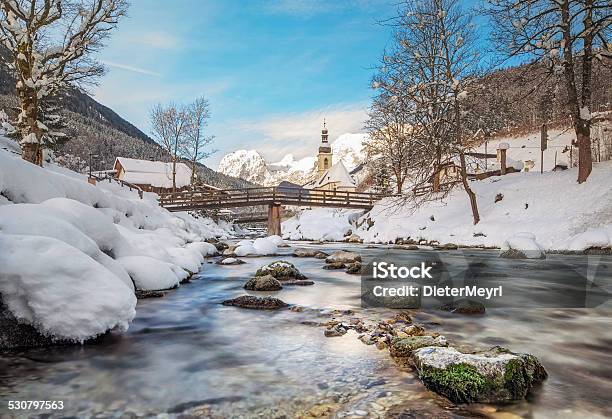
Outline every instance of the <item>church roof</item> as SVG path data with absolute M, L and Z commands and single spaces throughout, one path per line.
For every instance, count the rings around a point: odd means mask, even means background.
M 338 187 L 356 187 L 356 183 L 350 175 L 347 169 L 341 161 L 339 161 L 330 168 L 325 171 L 315 182 L 313 186 L 315 188 L 323 186 L 329 183 L 336 183 Z

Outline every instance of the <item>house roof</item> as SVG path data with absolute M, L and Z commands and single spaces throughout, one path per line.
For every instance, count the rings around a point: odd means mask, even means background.
M 154 187 L 168 188 L 172 188 L 172 162 L 167 162 L 142 160 L 122 157 L 117 157 L 114 166 L 116 168 L 118 163 L 124 170 L 122 180 L 139 185 L 150 185 Z M 187 186 L 191 183 L 192 171 L 185 163 L 176 163 L 176 185 L 178 188 Z
M 355 182 L 342 162 L 343 161 L 339 161 L 324 172 L 312 185 L 314 187 L 320 187 L 325 185 L 329 183 L 336 183 L 336 187 L 357 187 Z

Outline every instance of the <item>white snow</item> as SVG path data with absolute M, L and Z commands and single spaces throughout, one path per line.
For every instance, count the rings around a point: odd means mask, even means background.
M 354 219 L 364 211 L 357 212 L 353 210 L 349 210 L 318 208 L 303 211 L 282 223 L 283 238 L 291 240 L 317 240 L 338 241 L 342 240 L 349 230 L 353 228 L 350 224 L 350 220 Z
M 528 232 L 519 232 L 506 239 L 501 247 L 502 252 L 512 249 L 520 251 L 529 259 L 538 259 L 542 257 L 544 249 L 537 243 L 535 235 Z
M 114 166 L 117 170 L 119 166 L 123 168 L 119 179 L 138 185 L 150 185 L 154 187 L 171 188 L 172 184 L 173 164 L 170 162 L 165 162 L 144 160 L 121 157 L 117 157 Z M 192 175 L 192 171 L 186 164 L 176 162 L 176 172 L 175 181 L 178 188 L 187 186 L 191 183 Z
M 276 254 L 278 250 L 277 243 L 282 243 L 282 238 L 274 235 L 257 239 L 253 242 L 249 240 L 243 240 L 238 243 L 234 253 L 235 255 L 240 257 L 247 256 L 263 256 Z
M 145 193 L 143 200 L 134 192 L 115 183 L 100 182 L 95 186 L 88 184 L 87 177 L 52 164 L 42 168 L 26 162 L 11 147 L 0 147 L 0 287 L 0 295 L 11 312 L 24 321 L 33 324 L 43 332 L 59 337 L 81 341 L 115 327 L 125 329 L 134 315 L 135 302 L 134 287 L 144 290 L 168 289 L 177 286 L 179 282 L 200 269 L 205 256 L 216 254 L 216 247 L 202 240 L 214 237 L 228 238 L 232 234 L 228 224 L 218 225 L 208 218 L 194 218 L 186 213 L 170 213 L 158 206 L 155 194 Z M 0 146 L 12 141 L 0 136 Z
M 575 168 L 559 172 L 521 172 L 470 182 L 477 196 L 481 220 L 477 225 L 473 225 L 469 201 L 464 190 L 456 187 L 444 201 L 437 200 L 425 203 L 416 209 L 410 206 L 395 207 L 390 199 L 381 201 L 366 215 L 355 221 L 361 215 L 361 211 L 322 209 L 305 210 L 282 224 L 283 238 L 295 240 L 342 240 L 349 229 L 360 236 L 365 242 L 384 243 L 394 242 L 398 238 L 470 245 L 478 245 L 502 247 L 507 239 L 522 231 L 533 234 L 542 248 L 549 250 L 583 250 L 591 246 L 611 245 L 612 220 L 612 162 L 594 163 L 594 169 L 587 182 L 580 184 L 576 183 L 577 172 Z M 497 194 L 503 195 L 503 200 L 495 202 Z
M 58 338 L 80 341 L 103 333 L 112 328 L 126 329 L 135 314 L 136 299 L 131 289 L 109 270 L 84 253 L 60 240 L 48 237 L 28 235 L 17 235 L 0 233 L 0 292 L 3 302 L 17 319 L 36 326 L 42 333 Z

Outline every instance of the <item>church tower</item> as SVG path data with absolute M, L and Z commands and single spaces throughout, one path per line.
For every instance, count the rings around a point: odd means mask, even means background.
M 317 175 L 320 176 L 328 169 L 332 166 L 332 151 L 330 146 L 328 142 L 328 131 L 326 127 L 326 123 L 324 118 L 324 123 L 323 128 L 321 134 L 321 144 L 319 148 L 317 164 Z

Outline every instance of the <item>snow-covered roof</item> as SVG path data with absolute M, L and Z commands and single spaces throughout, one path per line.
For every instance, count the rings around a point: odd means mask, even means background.
M 142 185 L 150 185 L 154 187 L 168 188 L 172 188 L 172 162 L 166 162 L 142 160 L 122 157 L 117 157 L 114 166 L 116 168 L 118 163 L 124 170 L 121 176 L 122 180 L 135 184 Z M 185 163 L 176 163 L 176 185 L 178 188 L 187 186 L 191 183 L 192 171 Z
M 339 161 L 324 172 L 316 181 L 313 186 L 315 187 L 320 187 L 325 185 L 329 183 L 335 183 L 337 187 L 356 187 L 356 183 L 350 175 L 347 169 L 342 162 L 343 161 Z

